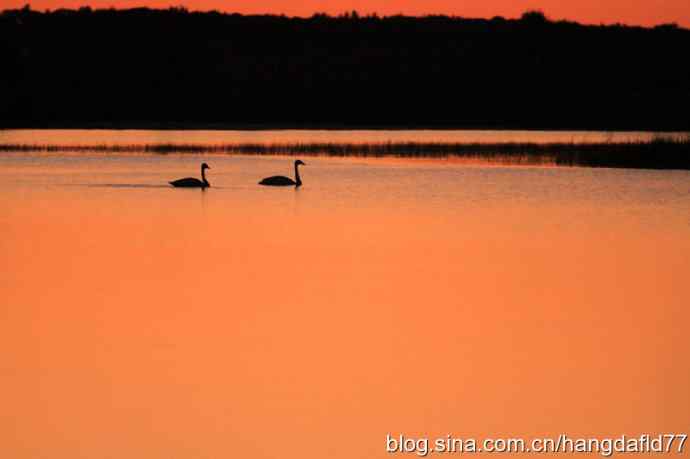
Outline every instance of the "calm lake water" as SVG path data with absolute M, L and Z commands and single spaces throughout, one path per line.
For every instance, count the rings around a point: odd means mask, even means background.
M 571 435 L 603 436 L 690 432 L 690 337 L 688 333 L 690 288 L 690 172 L 539 167 L 505 167 L 423 160 L 305 158 L 302 189 L 275 189 L 256 186 L 259 178 L 276 174 L 292 175 L 291 158 L 239 156 L 0 153 L 0 379 L 0 450 L 6 458 L 128 458 L 386 458 L 386 434 L 475 437 Z M 210 190 L 174 189 L 165 184 L 171 179 L 197 175 L 202 160 L 210 164 Z

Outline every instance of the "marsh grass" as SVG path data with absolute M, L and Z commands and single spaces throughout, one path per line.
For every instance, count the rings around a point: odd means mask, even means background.
M 183 153 L 309 156 L 357 157 L 438 158 L 463 158 L 496 163 L 524 165 L 547 164 L 567 166 L 664 169 L 690 169 L 690 135 L 683 137 L 657 137 L 647 141 L 590 143 L 455 143 L 433 142 L 335 143 L 282 143 L 272 144 L 254 143 L 232 144 L 190 144 L 178 143 L 113 145 L 109 144 L 83 145 L 23 144 L 0 144 L 0 152 L 54 152 L 151 153 L 162 154 Z

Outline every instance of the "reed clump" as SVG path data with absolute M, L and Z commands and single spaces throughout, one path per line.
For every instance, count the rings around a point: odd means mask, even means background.
M 309 156 L 356 157 L 443 158 L 464 158 L 511 164 L 551 164 L 568 166 L 664 169 L 690 169 L 690 135 L 683 137 L 660 137 L 644 141 L 590 143 L 534 143 L 526 142 L 504 143 L 396 142 L 364 143 L 257 143 L 201 144 L 175 143 L 147 144 L 100 144 L 84 145 L 26 144 L 0 144 L 0 152 L 60 152 L 176 154 L 183 153 Z

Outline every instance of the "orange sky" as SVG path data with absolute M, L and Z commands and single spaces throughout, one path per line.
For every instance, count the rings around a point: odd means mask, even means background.
M 245 13 L 272 13 L 307 16 L 315 12 L 324 12 L 335 14 L 354 9 L 366 13 L 374 12 L 385 15 L 401 13 L 411 15 L 436 13 L 469 17 L 491 17 L 497 15 L 508 17 L 518 16 L 527 9 L 541 9 L 550 17 L 556 19 L 564 18 L 587 23 L 613 23 L 618 22 L 630 24 L 653 25 L 661 23 L 675 22 L 686 27 L 690 27 L 690 2 L 686 0 L 537 0 L 331 0 L 236 0 L 232 1 L 216 0 L 34 0 L 30 2 L 33 9 L 54 9 L 64 7 L 71 8 L 87 5 L 98 8 L 126 8 L 139 6 L 160 7 L 183 5 L 190 9 L 199 10 L 217 9 L 223 11 Z M 23 6 L 29 0 L 3 0 L 3 8 L 15 8 Z

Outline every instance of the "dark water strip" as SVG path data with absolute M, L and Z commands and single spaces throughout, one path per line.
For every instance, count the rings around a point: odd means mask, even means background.
M 91 152 L 114 153 L 145 153 L 166 154 L 170 153 L 274 155 L 305 156 L 367 157 L 438 158 L 465 158 L 513 164 L 551 164 L 569 166 L 668 169 L 690 169 L 690 136 L 683 138 L 656 138 L 649 141 L 594 143 L 450 143 L 439 142 L 423 143 L 418 142 L 352 143 L 294 143 L 272 144 L 253 143 L 237 144 L 188 144 L 180 143 L 112 145 L 106 144 L 82 145 L 28 144 L 0 144 L 0 152 Z

